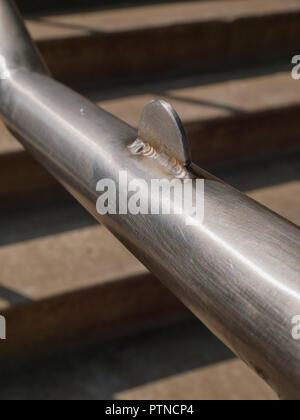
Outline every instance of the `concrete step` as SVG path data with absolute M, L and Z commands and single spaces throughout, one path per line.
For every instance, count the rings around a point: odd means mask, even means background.
M 193 160 L 206 167 L 214 165 L 289 152 L 300 148 L 300 128 L 298 123 L 300 108 L 300 83 L 292 79 L 289 71 L 281 71 L 277 68 L 267 68 L 260 73 L 244 72 L 225 73 L 217 77 L 191 77 L 171 80 L 138 86 L 106 90 L 92 89 L 82 92 L 100 106 L 134 126 L 137 127 L 141 112 L 146 103 L 153 99 L 162 98 L 171 103 L 178 112 L 184 124 L 191 145 Z M 0 124 L 0 198 L 2 202 L 24 195 L 34 195 L 43 191 L 48 193 L 56 189 L 57 184 L 24 150 L 13 138 L 4 127 Z
M 54 76 L 60 80 L 72 84 L 97 82 L 101 81 L 104 86 L 124 81 L 167 76 L 171 74 L 180 74 L 188 72 L 218 70 L 230 67 L 252 66 L 261 63 L 272 63 L 277 59 L 289 65 L 292 56 L 297 53 L 300 40 L 299 28 L 300 18 L 300 5 L 298 0 L 223 0 L 219 1 L 190 1 L 172 2 L 111 9 L 105 9 L 50 15 L 35 15 L 27 18 L 27 24 Z
M 47 213 L 45 219 L 38 210 L 35 230 L 39 233 L 28 234 L 28 217 L 22 212 L 18 217 L 25 216 L 22 222 L 15 223 L 10 214 L 2 214 L 0 225 L 2 238 L 0 249 L 0 314 L 7 318 L 7 341 L 0 341 L 0 359 L 11 359 L 24 357 L 98 338 L 106 338 L 173 321 L 190 315 L 183 305 L 166 289 L 104 228 L 100 226 L 81 227 L 80 229 L 56 233 L 56 226 L 50 224 L 51 215 Z M 242 178 L 236 172 L 234 185 L 248 181 L 248 186 L 252 185 L 250 195 L 300 226 L 300 194 L 299 167 L 294 166 L 294 172 L 290 172 L 293 165 L 287 160 L 284 167 L 282 161 L 265 168 L 253 167 L 249 168 L 247 177 L 244 171 Z M 71 218 L 77 216 L 67 208 L 58 208 L 55 220 L 63 219 L 64 212 Z M 284 174 L 291 180 L 279 185 L 268 185 L 268 181 L 273 182 L 275 178 L 285 179 Z M 46 218 L 48 225 L 48 236 L 40 232 L 39 224 L 44 224 Z M 16 236 L 12 244 L 10 231 L 19 236 L 19 243 Z M 252 189 L 258 182 L 263 183 L 259 188 Z M 258 175 L 264 173 L 263 179 Z

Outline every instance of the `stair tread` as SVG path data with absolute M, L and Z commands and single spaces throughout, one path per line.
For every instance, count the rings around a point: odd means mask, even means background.
M 27 25 L 34 39 L 39 41 L 69 37 L 88 36 L 98 33 L 106 33 L 142 30 L 185 24 L 191 24 L 195 22 L 218 21 L 227 21 L 231 23 L 246 16 L 251 17 L 257 17 L 276 14 L 300 12 L 300 5 L 298 0 L 256 0 L 226 0 L 228 1 L 198 2 L 186 2 L 146 5 L 110 10 L 96 10 L 84 12 L 63 14 L 47 16 L 27 18 Z
M 0 156 L 24 150 L 22 146 L 7 129 L 1 121 L 0 123 Z
M 238 80 L 230 80 L 218 83 L 202 84 L 202 78 L 192 78 L 177 82 L 177 86 L 184 83 L 190 86 L 176 89 L 176 81 L 173 85 L 173 88 L 169 88 L 168 81 L 164 84 L 154 84 L 146 87 L 146 93 L 137 95 L 132 94 L 127 97 L 101 101 L 97 101 L 98 105 L 134 126 L 138 126 L 139 114 L 147 102 L 158 98 L 162 98 L 171 103 L 177 111 L 185 125 L 192 123 L 218 119 L 237 117 L 247 114 L 270 111 L 291 106 L 298 105 L 300 101 L 300 83 L 296 83 L 291 77 L 290 72 L 280 72 L 278 73 Z M 92 92 L 88 95 L 92 98 L 96 94 Z
M 70 232 L 37 239 L 7 246 L 0 247 L 0 257 L 1 275 L 0 286 L 11 289 L 28 299 L 34 301 L 102 284 L 143 274 L 147 271 L 132 255 L 126 248 L 119 243 L 107 229 L 99 225 Z

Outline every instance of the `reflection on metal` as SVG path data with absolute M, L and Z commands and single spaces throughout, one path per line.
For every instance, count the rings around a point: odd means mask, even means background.
M 299 229 L 295 226 L 189 162 L 189 156 L 181 124 L 168 106 L 160 102 L 149 104 L 142 117 L 139 132 L 96 106 L 81 96 L 50 78 L 46 73 L 14 8 L 5 0 L 0 0 L 0 39 L 1 75 L 7 75 L 0 79 L 0 113 L 6 123 L 25 147 L 99 220 L 106 226 L 202 320 L 215 334 L 272 386 L 282 398 L 300 399 L 300 344 L 292 336 L 292 319 L 300 313 L 300 244 Z M 143 179 L 148 182 L 163 177 L 173 177 L 168 168 L 157 164 L 157 160 L 135 155 L 128 147 L 138 139 L 152 147 L 157 143 L 175 156 L 192 178 L 196 174 L 205 179 L 205 216 L 204 223 L 187 227 L 183 215 L 108 215 L 101 217 L 96 213 L 96 186 L 99 179 L 108 178 L 117 182 L 119 171 L 127 170 L 131 179 Z
M 157 100 L 150 103 L 144 108 L 139 125 L 138 134 L 138 138 L 150 144 L 153 148 L 157 150 L 163 147 L 167 153 L 168 153 L 180 162 L 183 166 L 187 166 L 191 161 L 189 148 L 184 129 L 180 120 L 176 112 L 169 104 L 162 100 Z
M 22 18 L 16 9 L 13 10 L 9 1 L 1 0 L 0 5 L 0 76 L 0 80 L 6 79 L 14 69 L 19 69 L 21 68 L 34 71 L 41 73 L 46 73 L 48 72 L 42 60 L 36 47 L 32 42 L 28 33 L 22 22 Z

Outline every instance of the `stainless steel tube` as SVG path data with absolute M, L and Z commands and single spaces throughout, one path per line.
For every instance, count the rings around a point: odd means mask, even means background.
M 24 36 L 24 28 L 16 24 L 15 11 L 7 1 L 0 0 L 0 98 L 0 112 L 5 122 L 23 144 L 78 200 L 92 214 L 107 227 L 154 273 L 228 346 L 272 386 L 283 399 L 300 399 L 300 342 L 292 338 L 292 318 L 300 313 L 300 237 L 298 228 L 234 189 L 197 169 L 198 175 L 205 179 L 205 222 L 187 226 L 183 215 L 111 215 L 99 216 L 96 211 L 97 192 L 96 185 L 100 179 L 109 178 L 118 183 L 119 171 L 127 170 L 130 179 L 143 179 L 148 182 L 164 177 L 172 179 L 172 174 L 153 160 L 130 153 L 128 147 L 137 137 L 136 130 L 102 110 L 81 96 L 43 74 L 43 66 L 33 54 L 33 48 Z M 196 169 L 190 164 L 186 169 L 193 177 Z

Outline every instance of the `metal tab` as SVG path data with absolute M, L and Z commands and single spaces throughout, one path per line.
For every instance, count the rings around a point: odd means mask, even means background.
M 139 125 L 138 134 L 139 139 L 149 144 L 157 150 L 165 149 L 167 152 L 185 166 L 189 165 L 191 161 L 189 147 L 184 128 L 178 115 L 171 105 L 162 100 L 157 100 L 151 102 L 144 108 Z

